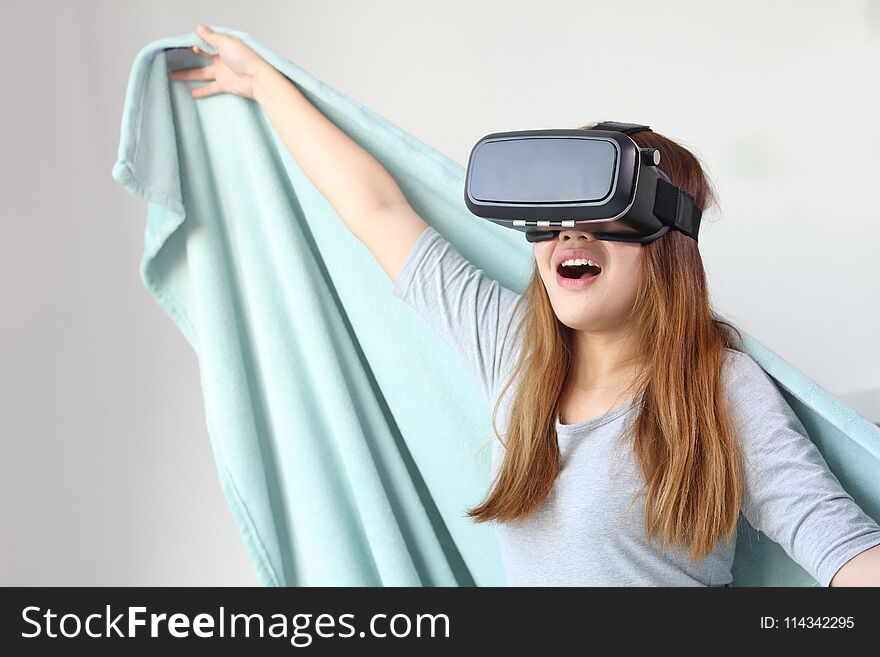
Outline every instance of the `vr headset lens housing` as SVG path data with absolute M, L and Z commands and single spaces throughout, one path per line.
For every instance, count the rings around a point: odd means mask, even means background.
M 471 213 L 499 224 L 525 232 L 530 242 L 556 238 L 559 229 L 574 227 L 590 231 L 599 239 L 647 243 L 658 238 L 673 227 L 696 239 L 701 215 L 690 194 L 671 184 L 667 176 L 657 168 L 660 158 L 657 149 L 642 149 L 625 133 L 651 129 L 646 126 L 607 122 L 592 130 L 566 129 L 517 131 L 490 134 L 480 139 L 471 151 L 466 175 L 465 202 Z

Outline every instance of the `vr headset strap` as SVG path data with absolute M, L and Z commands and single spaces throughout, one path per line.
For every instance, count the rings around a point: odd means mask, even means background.
M 702 211 L 694 204 L 694 198 L 691 194 L 658 177 L 653 212 L 663 223 L 684 233 L 695 240 L 697 240 Z
M 640 124 L 609 121 L 605 121 L 594 126 L 590 129 L 597 130 L 605 130 L 622 132 L 627 135 L 644 130 L 651 131 L 649 126 Z

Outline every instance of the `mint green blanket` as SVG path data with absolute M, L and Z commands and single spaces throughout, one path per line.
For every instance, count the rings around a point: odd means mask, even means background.
M 256 102 L 228 94 L 193 100 L 190 83 L 170 80 L 168 71 L 207 63 L 185 48 L 202 42 L 194 32 L 151 42 L 136 55 L 127 87 L 114 180 L 148 204 L 141 275 L 151 294 L 176 323 L 198 355 L 207 426 L 223 491 L 264 585 L 504 586 L 505 582 L 493 526 L 468 520 L 463 511 L 482 499 L 489 486 L 489 449 L 480 449 L 492 438 L 491 407 L 460 362 L 415 311 L 391 294 L 391 280 L 300 170 Z M 464 168 L 236 29 L 214 28 L 238 36 L 297 85 L 324 114 L 387 168 L 418 213 L 488 274 L 515 291 L 522 291 L 533 261 L 532 248 L 521 234 L 472 217 L 463 203 Z M 747 350 L 776 383 L 847 490 L 870 516 L 880 520 L 880 430 L 747 334 Z M 735 585 L 816 585 L 776 544 L 741 521 L 734 571 Z

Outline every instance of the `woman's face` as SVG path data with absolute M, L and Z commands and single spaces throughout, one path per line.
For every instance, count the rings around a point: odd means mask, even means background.
M 556 315 L 563 324 L 575 330 L 601 331 L 618 329 L 624 326 L 629 312 L 635 300 L 639 282 L 643 246 L 638 243 L 598 240 L 589 232 L 576 229 L 560 230 L 556 238 L 535 243 L 534 250 L 536 263 Z M 560 263 L 570 258 L 589 259 L 601 265 L 601 272 L 589 280 L 566 279 L 558 271 L 574 273 L 582 271 L 584 267 L 561 268 Z

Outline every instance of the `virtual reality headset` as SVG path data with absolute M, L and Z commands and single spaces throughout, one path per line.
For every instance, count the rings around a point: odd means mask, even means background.
M 531 130 L 493 133 L 481 138 L 472 149 L 468 162 L 465 186 L 465 203 L 472 213 L 495 223 L 524 232 L 529 243 L 554 239 L 561 229 L 572 228 L 587 230 L 600 240 L 649 243 L 673 228 L 697 240 L 702 211 L 694 204 L 693 196 L 671 183 L 667 175 L 659 169 L 660 152 L 653 148 L 640 148 L 629 135 L 651 127 L 634 123 L 603 122 L 588 130 L 578 129 Z

